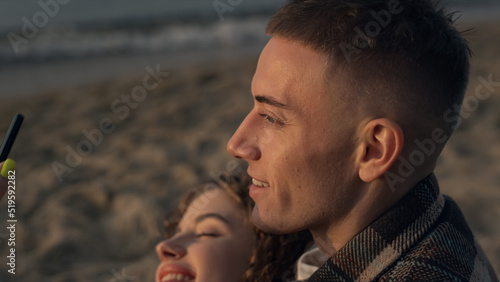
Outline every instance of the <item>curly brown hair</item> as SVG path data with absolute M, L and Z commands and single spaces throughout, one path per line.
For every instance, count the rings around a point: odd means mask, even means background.
M 181 219 L 191 202 L 204 193 L 214 189 L 221 189 L 226 192 L 238 207 L 242 210 L 254 227 L 255 237 L 256 238 L 248 268 L 241 279 L 246 282 L 267 281 L 286 281 L 293 280 L 295 271 L 294 267 L 295 263 L 306 248 L 312 241 L 312 237 L 308 230 L 304 230 L 299 232 L 283 235 L 275 235 L 264 232 L 258 229 L 253 223 L 251 215 L 254 206 L 254 202 L 249 195 L 249 187 L 251 183 L 251 178 L 245 174 L 231 175 L 226 173 L 219 176 L 217 180 L 206 181 L 194 187 L 185 194 L 180 200 L 177 208 L 166 216 L 165 221 L 165 236 L 167 239 L 171 237 L 176 233 L 177 227 Z

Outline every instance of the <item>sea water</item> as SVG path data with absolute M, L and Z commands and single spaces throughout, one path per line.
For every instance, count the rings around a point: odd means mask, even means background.
M 0 97 L 19 95 L 31 95 L 48 90 L 94 82 L 105 79 L 112 79 L 141 72 L 145 66 L 159 64 L 167 70 L 191 64 L 211 62 L 252 56 L 256 57 L 269 38 L 263 33 L 268 20 L 284 1 L 278 0 L 127 0 L 55 0 L 21 1 L 0 1 Z M 462 0 L 443 2 L 463 12 L 462 20 L 499 18 L 498 0 L 469 1 Z M 496 3 L 496 8 L 490 8 Z

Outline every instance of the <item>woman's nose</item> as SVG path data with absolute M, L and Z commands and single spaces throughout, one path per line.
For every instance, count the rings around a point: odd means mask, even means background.
M 185 256 L 186 254 L 186 249 L 181 246 L 175 244 L 172 239 L 168 240 L 165 240 L 157 244 L 156 249 L 157 254 L 160 260 L 162 261 L 170 259 L 179 259 Z

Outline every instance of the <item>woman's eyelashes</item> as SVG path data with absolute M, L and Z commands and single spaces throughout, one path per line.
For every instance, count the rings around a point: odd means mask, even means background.
M 201 233 L 197 233 L 196 236 L 197 238 L 208 237 L 217 237 L 221 236 L 217 233 L 207 232 L 199 232 Z
M 223 231 L 216 225 L 201 223 L 199 227 L 194 230 L 196 238 L 200 238 L 209 237 L 213 238 L 222 236 L 223 235 Z

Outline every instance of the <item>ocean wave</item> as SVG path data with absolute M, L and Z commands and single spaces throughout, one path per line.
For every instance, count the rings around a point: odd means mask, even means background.
M 219 22 L 172 24 L 165 24 L 144 28 L 113 28 L 105 27 L 90 29 L 82 29 L 75 25 L 68 25 L 52 27 L 47 26 L 26 43 L 19 44 L 16 52 L 8 33 L 1 36 L 5 39 L 0 42 L 0 62 L 5 63 L 56 60 L 124 53 L 157 52 L 200 51 L 209 49 L 245 46 L 266 41 L 267 37 L 264 32 L 268 17 L 257 17 L 241 19 L 229 19 Z

